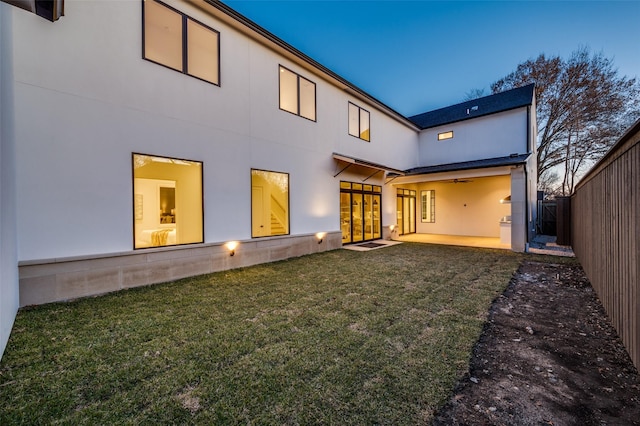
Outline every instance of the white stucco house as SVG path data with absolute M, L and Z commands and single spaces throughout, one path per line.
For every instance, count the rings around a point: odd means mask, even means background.
M 49 1 L 3 0 L 0 4 L 0 239 L 0 352 L 4 350 L 17 310 L 22 306 L 65 300 L 338 248 L 344 245 L 416 233 L 493 237 L 512 250 L 525 252 L 535 224 L 535 102 L 533 85 L 407 118 L 225 5 L 212 0 Z

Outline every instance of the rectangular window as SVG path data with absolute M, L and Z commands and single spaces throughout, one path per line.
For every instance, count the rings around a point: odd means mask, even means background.
M 309 80 L 279 65 L 279 82 L 280 86 L 279 93 L 279 106 L 281 109 L 316 122 L 316 85 Z
M 453 138 L 453 131 L 448 131 L 446 132 L 438 133 L 437 138 L 438 141 L 443 140 L 449 139 Z
M 203 217 L 202 162 L 133 153 L 133 181 L 134 249 L 185 244 L 200 243 L 204 242 Z
M 421 192 L 421 207 L 422 212 L 421 221 L 425 223 L 435 223 L 435 190 L 426 190 Z
M 251 172 L 251 190 L 252 226 L 252 237 L 259 237 L 281 235 L 289 235 L 289 175 L 285 173 L 274 172 L 252 169 Z
M 370 112 L 359 107 L 349 101 L 348 109 L 349 134 L 366 141 L 370 141 Z
M 219 86 L 220 71 L 219 66 L 219 32 L 207 26 L 156 0 L 143 0 L 144 27 L 143 36 L 143 58 L 152 61 Z

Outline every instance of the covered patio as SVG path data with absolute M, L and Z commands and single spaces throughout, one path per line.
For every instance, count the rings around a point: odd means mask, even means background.
M 505 157 L 417 168 L 406 171 L 405 176 L 397 176 L 390 182 L 398 194 L 397 223 L 391 235 L 393 240 L 473 247 L 504 249 L 522 252 L 527 250 L 528 198 L 526 164 L 530 154 L 523 154 Z M 416 225 L 407 227 L 405 222 Z

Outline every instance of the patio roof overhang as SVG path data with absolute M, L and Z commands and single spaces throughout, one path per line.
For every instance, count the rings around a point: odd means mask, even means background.
M 359 166 L 370 169 L 374 170 L 374 172 L 362 181 L 364 182 L 372 177 L 376 174 L 380 172 L 387 172 L 396 176 L 401 176 L 406 175 L 404 171 L 376 163 L 337 153 L 333 153 L 332 155 L 334 159 L 338 161 L 347 164 L 338 172 L 333 176 L 336 177 L 346 170 L 352 166 Z
M 532 153 L 527 153 L 525 154 L 514 154 L 509 156 L 463 162 L 438 165 L 414 168 L 404 172 L 406 176 L 430 174 L 447 172 L 464 171 L 468 170 L 510 166 L 525 164 Z
M 406 170 L 404 176 L 396 176 L 393 180 L 397 178 L 396 182 L 400 184 L 427 182 L 450 181 L 454 181 L 462 179 L 472 179 L 476 178 L 509 175 L 514 167 L 524 167 L 531 155 L 531 153 L 526 154 L 463 162 L 421 167 Z

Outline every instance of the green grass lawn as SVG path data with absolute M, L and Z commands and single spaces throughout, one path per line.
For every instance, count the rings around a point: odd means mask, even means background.
M 20 311 L 0 366 L 0 425 L 24 423 L 123 424 L 412 424 L 428 422 L 434 410 L 446 401 L 459 377 L 466 371 L 472 348 L 479 336 L 491 301 L 505 289 L 523 256 L 511 252 L 407 243 L 368 252 L 338 250 L 285 261 L 208 275 L 66 303 L 52 304 Z

